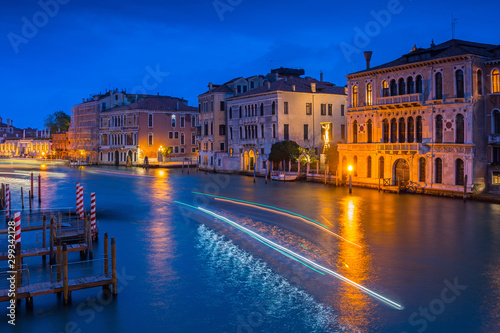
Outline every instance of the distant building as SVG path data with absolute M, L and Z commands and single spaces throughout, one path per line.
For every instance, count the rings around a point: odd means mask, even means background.
M 198 96 L 199 102 L 199 130 L 198 134 L 199 146 L 199 158 L 200 168 L 214 170 L 223 170 L 222 160 L 227 157 L 228 146 L 227 135 L 227 99 L 234 96 L 263 86 L 264 76 L 260 75 L 247 78 L 239 77 L 229 81 L 221 85 L 215 85 L 209 82 L 208 91 Z
M 68 151 L 68 132 L 63 132 L 65 133 L 52 134 L 52 152 L 55 158 L 62 159 L 68 159 L 69 156 Z
M 500 46 L 495 49 L 495 58 L 485 61 L 484 70 L 479 69 L 477 75 L 478 80 L 477 84 L 478 94 L 484 95 L 486 100 L 486 132 L 488 135 L 488 148 L 487 155 L 488 161 L 487 180 L 488 190 L 500 194 Z
M 345 131 L 345 120 L 344 109 L 346 102 L 345 88 L 336 86 L 332 83 L 307 77 L 302 79 L 303 70 L 281 68 L 274 71 L 264 79 L 262 86 L 233 96 L 227 99 L 228 119 L 228 156 L 225 168 L 234 171 L 253 171 L 255 166 L 256 172 L 263 173 L 273 144 L 279 141 L 288 140 L 295 141 L 300 147 L 314 150 L 317 156 L 322 154 L 326 144 L 335 146 L 339 142 L 343 142 Z
M 132 165 L 143 164 L 146 160 L 150 163 L 165 162 L 161 148 L 172 147 L 172 154 L 167 157 L 167 161 L 173 159 L 181 160 L 185 158 L 196 158 L 197 154 L 196 135 L 196 121 L 198 110 L 194 107 L 188 106 L 186 100 L 179 98 L 164 96 L 154 96 L 150 97 L 144 97 L 137 102 L 102 110 L 99 115 L 99 163 L 114 165 Z
M 499 106 L 497 97 L 482 92 L 483 83 L 494 73 L 493 68 L 485 71 L 485 64 L 494 64 L 490 59 L 498 56 L 499 46 L 454 40 L 437 45 L 433 44 L 428 48 L 414 48 L 408 53 L 393 61 L 370 69 L 371 52 L 366 54 L 368 66 L 365 70 L 347 75 L 349 104 L 347 116 L 348 128 L 348 144 L 339 145 L 340 168 L 345 180 L 348 165 L 353 165 L 353 182 L 369 186 L 378 186 L 379 182 L 387 185 L 408 184 L 422 192 L 462 192 L 465 184 L 468 192 L 483 190 L 493 175 L 487 176 L 487 138 L 485 108 L 485 96 L 493 97 L 487 102 Z M 496 143 L 495 136 L 492 132 L 490 143 L 492 153 Z M 494 110 L 490 113 L 493 120 Z
M 84 160 L 88 162 L 96 162 L 98 154 L 98 118 L 100 107 L 98 96 L 85 100 L 73 107 L 71 113 L 71 124 L 68 131 L 68 149 L 70 158 L 73 159 Z
M 50 140 L 39 138 L 40 139 L 31 138 L 21 139 L 7 139 L 2 143 L 0 143 L 0 156 L 5 157 L 13 157 L 34 158 L 49 157 L 52 151 L 51 148 L 52 144 Z

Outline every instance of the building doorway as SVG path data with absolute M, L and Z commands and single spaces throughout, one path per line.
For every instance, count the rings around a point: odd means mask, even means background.
M 114 165 L 116 166 L 119 166 L 119 160 L 120 156 L 119 151 L 116 150 L 115 152 L 115 156 L 114 163 L 115 161 Z
M 410 171 L 408 162 L 404 159 L 399 159 L 395 162 L 394 167 L 394 176 L 393 181 L 396 186 L 400 181 L 403 186 L 407 185 L 410 179 Z

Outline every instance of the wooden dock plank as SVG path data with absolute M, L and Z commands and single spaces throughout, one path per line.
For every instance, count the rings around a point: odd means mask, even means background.
M 26 249 L 21 251 L 21 254 L 23 258 L 28 257 L 32 257 L 46 255 L 50 255 L 50 247 L 45 247 L 47 248 L 36 248 Z M 68 252 L 74 252 L 87 250 L 87 245 L 86 243 L 83 243 L 79 244 L 74 244 L 68 245 Z M 0 252 L 0 261 L 4 261 L 8 259 L 8 252 Z M 54 248 L 54 252 L 57 252 L 57 248 L 55 246 Z

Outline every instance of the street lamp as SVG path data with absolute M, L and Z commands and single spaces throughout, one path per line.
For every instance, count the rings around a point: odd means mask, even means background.
M 351 177 L 353 168 L 352 165 L 350 165 L 348 166 L 349 176 L 349 194 L 352 194 L 352 179 Z

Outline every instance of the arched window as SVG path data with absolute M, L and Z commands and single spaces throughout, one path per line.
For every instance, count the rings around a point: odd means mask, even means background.
M 379 159 L 379 178 L 384 178 L 384 158 L 381 156 Z
M 230 106 L 229 111 L 229 119 L 232 119 L 232 109 Z
M 371 156 L 368 156 L 367 161 L 367 178 L 371 178 L 371 173 L 372 165 L 371 167 L 372 161 L 372 160 Z
M 423 76 L 419 75 L 416 78 L 416 93 L 421 93 L 423 92 L 422 77 Z
M 367 141 L 368 143 L 372 143 L 372 121 L 369 119 L 367 122 Z
M 239 118 L 242 118 L 242 108 L 243 107 L 239 106 Z
M 405 93 L 405 82 L 403 78 L 400 78 L 398 82 L 398 86 L 399 86 L 398 90 L 398 94 L 400 95 L 404 95 Z
M 372 96 L 373 98 L 372 91 L 372 85 L 371 83 L 367 83 L 366 88 L 366 104 L 369 106 L 373 105 L 372 104 Z
M 397 85 L 395 80 L 393 78 L 390 82 L 390 92 L 391 96 L 396 96 L 397 94 Z
M 274 115 L 276 114 L 276 105 L 274 101 L 272 103 L 272 107 L 271 114 Z
M 455 74 L 456 91 L 457 97 L 458 98 L 463 98 L 464 96 L 464 75 L 462 70 L 457 70 Z
M 464 143 L 465 141 L 465 129 L 464 116 L 461 114 L 457 114 L 455 121 L 456 141 L 456 143 Z
M 435 183 L 440 184 L 442 183 L 442 162 L 441 158 L 436 158 L 435 161 Z
M 240 134 L 239 132 L 239 138 L 242 139 L 243 139 L 243 131 L 241 126 L 239 129 Z
M 419 160 L 419 182 L 425 182 L 426 174 L 426 161 L 424 157 L 421 157 Z
M 479 68 L 479 70 L 477 70 L 477 92 L 480 96 L 481 95 L 483 94 L 482 81 L 482 72 Z
M 439 72 L 435 74 L 435 99 L 441 99 L 443 98 L 442 81 L 442 74 L 443 73 Z
M 382 97 L 388 97 L 390 92 L 389 91 L 389 85 L 387 81 L 385 80 L 383 80 L 382 85 Z
M 494 110 L 492 113 L 492 133 L 495 134 L 500 134 L 500 111 L 498 110 Z
M 491 84 L 492 92 L 495 93 L 499 93 L 500 91 L 500 74 L 498 69 L 494 69 L 491 73 Z
M 399 120 L 399 138 L 398 138 L 399 143 L 404 143 L 405 141 L 406 128 L 405 124 L 405 120 L 402 116 Z
M 154 115 L 150 114 L 148 116 L 148 127 L 151 127 L 149 128 L 153 127 L 153 116 Z
M 383 132 L 383 142 L 385 143 L 389 143 L 390 130 L 389 127 L 389 121 L 386 119 L 384 119 L 382 123 L 383 124 L 382 128 Z
M 416 119 L 416 139 L 417 143 L 422 143 L 423 132 L 423 128 L 422 117 L 420 116 L 419 115 Z
M 352 127 L 353 133 L 352 141 L 353 143 L 357 143 L 357 123 L 356 119 L 353 123 Z
M 464 185 L 464 179 L 465 173 L 464 166 L 464 161 L 461 159 L 457 159 L 455 163 L 455 185 Z
M 357 164 L 357 156 L 354 156 L 353 161 L 353 173 L 354 177 L 357 177 L 357 169 L 358 171 Z
M 438 115 L 435 120 L 435 142 L 438 143 L 442 143 L 443 141 L 443 117 L 440 115 Z
M 397 141 L 397 121 L 394 117 L 392 120 L 391 118 L 391 143 L 396 143 Z
M 264 107 L 263 103 L 261 103 L 260 108 L 260 115 L 263 116 L 264 116 Z
M 407 78 L 407 93 L 409 94 L 413 94 L 414 92 L 414 85 L 413 76 L 412 78 L 411 76 Z
M 248 111 L 247 106 L 243 107 L 246 109 L 244 109 L 245 111 L 245 117 L 248 117 Z
M 352 107 L 357 107 L 358 103 L 358 88 L 355 84 L 353 87 L 352 85 Z
M 413 117 L 409 117 L 407 121 L 407 142 L 409 143 L 413 143 L 414 141 L 415 134 L 414 129 L 414 121 Z

